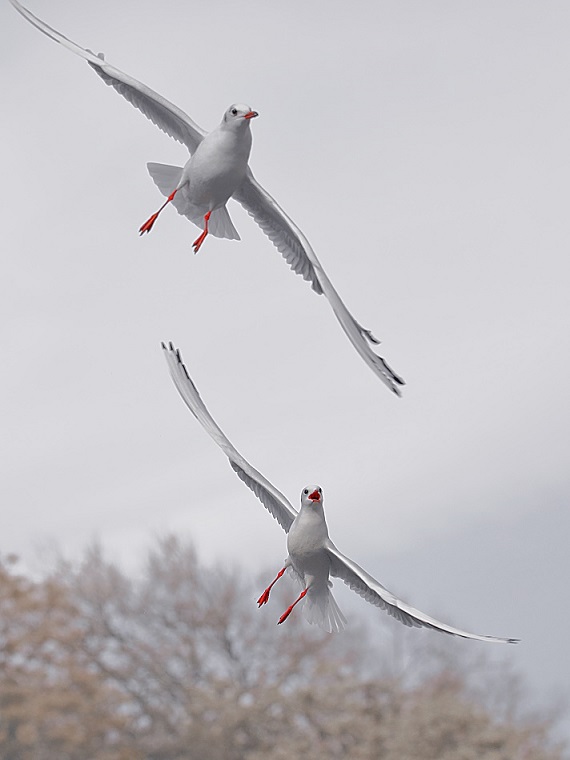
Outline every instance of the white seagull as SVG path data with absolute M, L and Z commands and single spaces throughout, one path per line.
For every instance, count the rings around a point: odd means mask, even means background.
M 195 417 L 227 456 L 231 466 L 238 476 L 253 492 L 286 532 L 288 554 L 283 567 L 258 600 L 259 607 L 268 601 L 271 588 L 289 568 L 302 585 L 302 592 L 278 620 L 279 624 L 284 622 L 298 603 L 305 598 L 304 613 L 308 622 L 316 624 L 328 632 L 342 631 L 346 621 L 332 594 L 329 576 L 339 578 L 367 601 L 379 607 L 408 627 L 427 627 L 452 635 L 481 641 L 503 643 L 517 643 L 517 639 L 472 634 L 441 622 L 405 603 L 389 591 L 357 564 L 339 551 L 329 537 L 323 509 L 323 491 L 318 485 L 308 485 L 302 490 L 300 512 L 296 511 L 286 497 L 242 457 L 234 447 L 211 416 L 201 398 L 183 362 L 179 351 L 171 343 L 167 344 L 162 345 L 172 378 L 183 400 Z
M 295 272 L 311 283 L 314 292 L 326 296 L 341 326 L 358 353 L 381 380 L 397 395 L 401 395 L 400 387 L 405 383 L 370 346 L 379 343 L 370 330 L 363 328 L 347 309 L 325 272 L 304 234 L 255 179 L 247 163 L 251 146 L 250 120 L 258 114 L 243 104 L 233 104 L 225 113 L 220 125 L 208 134 L 180 109 L 145 85 L 106 62 L 102 53 L 96 55 L 73 42 L 38 18 L 16 0 L 9 0 L 19 13 L 42 32 L 87 61 L 98 75 L 163 131 L 188 148 L 191 158 L 183 168 L 154 163 L 147 164 L 151 176 L 166 200 L 162 207 L 141 226 L 139 233 L 149 232 L 162 209 L 169 203 L 204 231 L 193 244 L 196 253 L 209 233 L 219 238 L 239 239 L 225 205 L 230 196 L 239 202 L 253 218 Z

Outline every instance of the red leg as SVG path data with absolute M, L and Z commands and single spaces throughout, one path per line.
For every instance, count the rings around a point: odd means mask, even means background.
M 176 188 L 170 195 L 165 202 L 156 213 L 153 214 L 139 229 L 140 236 L 146 232 L 150 232 L 156 220 L 161 212 L 166 206 L 170 202 L 172 201 L 175 195 L 179 188 Z
M 258 600 L 257 602 L 259 607 L 268 602 L 270 591 L 273 586 L 283 575 L 287 567 L 284 567 L 278 574 L 272 582 L 265 590 Z
M 291 613 L 296 604 L 304 598 L 307 593 L 308 589 L 306 587 L 301 593 L 295 602 L 288 607 L 288 608 L 279 619 L 278 624 L 283 623 L 288 617 Z
M 199 250 L 205 239 L 208 234 L 208 222 L 211 215 L 211 211 L 209 211 L 205 214 L 204 219 L 205 223 L 204 230 L 199 237 L 195 240 L 193 244 L 194 251 L 195 255 Z

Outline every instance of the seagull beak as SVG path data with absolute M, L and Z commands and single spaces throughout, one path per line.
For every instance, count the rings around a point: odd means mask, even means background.
M 315 502 L 320 502 L 320 494 L 318 490 L 316 490 L 310 494 L 308 498 L 312 501 Z
M 249 119 L 257 117 L 259 115 L 258 112 L 252 111 L 250 111 L 244 115 L 245 120 L 246 119 Z

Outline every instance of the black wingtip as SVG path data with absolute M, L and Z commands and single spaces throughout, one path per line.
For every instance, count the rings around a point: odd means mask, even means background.
M 168 343 L 161 341 L 161 346 L 164 351 L 168 352 L 175 353 L 179 362 L 182 363 L 180 352 L 178 349 L 176 349 L 172 341 L 168 341 Z
M 394 394 L 401 398 L 403 394 L 398 386 L 403 386 L 406 384 L 404 380 L 395 374 L 384 362 L 385 367 L 390 371 L 385 373 L 385 376 L 389 384 L 390 389 L 394 392 Z
M 381 340 L 375 337 L 372 332 L 368 329 L 362 328 L 363 332 L 369 341 L 371 343 L 375 345 L 380 345 L 381 344 Z

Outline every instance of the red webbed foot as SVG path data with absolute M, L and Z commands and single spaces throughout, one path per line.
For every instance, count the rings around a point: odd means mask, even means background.
M 286 569 L 286 566 L 277 574 L 276 578 L 272 582 L 265 590 L 257 601 L 259 607 L 268 602 L 269 598 L 270 592 L 273 586 L 283 575 Z
M 258 606 L 260 607 L 268 602 L 270 593 L 270 587 L 263 592 L 263 593 L 257 601 Z
M 199 250 L 207 236 L 208 232 L 206 230 L 192 243 L 195 255 Z
M 204 216 L 204 230 L 200 236 L 195 240 L 193 244 L 194 251 L 195 255 L 199 250 L 205 239 L 208 234 L 208 223 L 211 215 L 211 211 L 208 211 Z
M 141 235 L 145 233 L 150 232 L 157 218 L 158 218 L 159 212 L 155 212 L 139 229 L 139 234 Z
M 302 600 L 307 593 L 308 589 L 304 589 L 299 596 L 295 602 L 288 607 L 288 608 L 279 619 L 277 625 L 282 624 L 289 616 L 297 603 Z
M 168 197 L 164 204 L 160 208 L 157 212 L 152 215 L 139 229 L 140 236 L 146 232 L 150 232 L 156 220 L 161 212 L 166 206 L 170 202 L 172 201 L 177 192 L 179 188 L 176 188 Z

